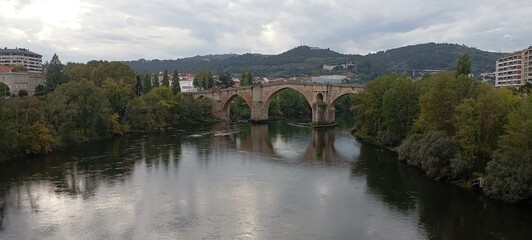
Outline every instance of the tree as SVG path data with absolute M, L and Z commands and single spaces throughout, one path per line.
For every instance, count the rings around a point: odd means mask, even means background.
M 143 87 L 144 93 L 148 93 L 152 88 L 152 84 L 151 77 L 149 73 L 146 73 L 144 79 L 143 83 Z
M 165 69 L 163 74 L 163 78 L 161 84 L 161 86 L 168 87 L 170 86 L 169 78 L 168 74 L 168 70 Z
M 65 82 L 65 78 L 63 74 L 63 70 L 64 66 L 63 65 L 56 54 L 54 54 L 47 68 L 46 73 L 46 86 L 47 92 L 51 92 L 55 90 L 56 86 L 57 87 Z
M 234 83 L 231 76 L 228 72 L 223 72 L 225 73 L 221 73 L 219 77 L 219 81 L 221 85 L 221 88 L 229 88 L 233 87 Z
M 212 74 L 208 68 L 203 68 L 199 70 L 194 79 L 193 84 L 195 87 L 200 88 L 205 90 L 208 89 L 212 88 L 214 85 L 214 78 Z
M 0 97 L 2 100 L 6 98 L 7 97 L 11 96 L 10 90 L 9 88 L 5 83 L 1 82 L 0 83 Z
M 172 84 L 171 89 L 172 87 L 172 93 L 175 95 L 180 92 L 181 92 L 180 82 L 179 75 L 176 69 L 173 73 L 172 78 Z
M 456 108 L 454 123 L 456 129 L 456 133 L 452 140 L 458 145 L 461 151 L 461 156 L 451 160 L 451 169 L 454 177 L 462 177 L 471 174 L 475 166 L 479 148 L 480 148 L 480 121 L 478 112 L 476 111 L 477 107 L 475 101 L 470 98 L 463 100 Z
M 40 84 L 36 86 L 34 91 L 34 95 L 37 96 L 45 96 L 46 94 L 46 89 L 44 85 Z
M 18 96 L 21 97 L 28 96 L 28 91 L 24 89 L 20 89 L 18 93 Z
M 157 73 L 153 75 L 152 84 L 153 88 L 160 87 L 160 84 L 158 75 Z
M 493 160 L 488 163 L 486 170 L 486 175 L 484 183 L 486 193 L 494 197 L 513 202 L 532 198 L 532 137 L 532 101 L 532 97 L 525 97 L 516 109 L 510 112 L 508 116 L 508 122 L 505 126 L 505 134 L 499 139 L 498 149 L 493 155 Z
M 241 75 L 241 79 L 240 86 L 248 86 L 252 84 L 253 76 L 253 74 L 251 70 L 244 70 Z
M 141 95 L 142 95 L 143 89 L 142 90 L 142 85 L 140 77 L 140 75 L 137 75 L 136 78 L 135 90 L 135 94 L 137 97 Z
M 468 76 L 471 72 L 471 62 L 470 58 L 468 54 L 465 54 L 461 56 L 459 60 L 456 68 L 456 72 L 457 76 L 463 75 Z

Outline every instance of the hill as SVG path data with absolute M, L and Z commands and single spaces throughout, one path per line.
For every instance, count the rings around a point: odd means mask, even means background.
M 315 75 L 331 73 L 338 74 L 346 74 L 360 81 L 365 81 L 393 71 L 434 70 L 444 70 L 453 71 L 460 56 L 466 53 L 470 55 L 472 63 L 472 70 L 474 74 L 495 71 L 495 61 L 503 54 L 484 51 L 462 45 L 442 43 L 427 43 L 397 48 L 366 55 L 343 54 L 328 49 L 314 48 L 306 46 L 300 46 L 277 55 L 268 55 L 247 53 L 242 55 L 232 54 L 198 56 L 173 60 L 140 60 L 124 62 L 138 72 L 157 72 L 165 69 L 183 72 L 196 72 L 201 68 L 208 68 L 212 71 L 217 73 L 226 71 L 232 74 L 238 74 L 245 69 L 251 69 L 256 76 L 273 77 L 286 77 L 308 75 Z M 331 71 L 323 70 L 323 64 L 340 66 Z M 346 68 L 340 65 L 346 63 L 353 63 Z

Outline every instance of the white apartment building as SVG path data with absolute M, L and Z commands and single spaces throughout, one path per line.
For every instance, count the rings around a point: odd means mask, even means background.
M 38 54 L 23 48 L 9 49 L 5 48 L 0 50 L 0 66 L 4 65 L 21 65 L 25 67 L 29 72 L 33 72 L 38 73 L 42 72 L 42 56 Z
M 504 56 L 498 59 L 496 63 L 496 74 L 495 87 L 501 87 L 503 86 L 508 87 L 518 87 L 524 85 L 528 81 L 532 82 L 532 46 L 527 49 L 515 52 Z

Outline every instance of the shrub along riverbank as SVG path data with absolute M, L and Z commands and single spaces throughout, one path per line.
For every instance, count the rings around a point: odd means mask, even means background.
M 166 127 L 176 125 L 188 125 L 211 121 L 209 102 L 201 99 L 197 100 L 186 97 L 166 86 L 154 87 L 148 91 L 144 91 L 140 79 L 127 65 L 117 62 L 92 61 L 86 64 L 68 64 L 64 66 L 49 66 L 46 87 L 40 85 L 41 92 L 35 92 L 39 96 L 7 97 L 0 98 L 0 157 L 0 161 L 25 157 L 29 155 L 45 154 L 65 146 L 86 142 L 115 135 L 121 135 L 130 131 L 149 131 L 156 128 Z
M 430 177 L 440 180 L 478 183 L 483 192 L 490 197 L 509 202 L 529 201 L 532 197 L 532 131 L 532 98 L 522 94 L 519 90 L 504 88 L 495 88 L 492 84 L 478 82 L 465 74 L 453 73 L 438 73 L 415 81 L 403 76 L 392 74 L 378 78 L 366 85 L 365 91 L 355 97 L 352 109 L 357 119 L 353 132 L 356 136 L 394 149 L 398 152 L 400 160 L 419 167 Z

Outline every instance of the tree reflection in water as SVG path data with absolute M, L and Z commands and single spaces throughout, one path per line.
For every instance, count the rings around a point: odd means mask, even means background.
M 527 219 L 532 215 L 532 211 L 529 207 L 509 205 L 487 199 L 475 193 L 444 183 L 437 182 L 425 176 L 416 168 L 397 161 L 395 154 L 391 152 L 369 144 L 361 144 L 359 159 L 353 164 L 351 172 L 353 178 L 361 178 L 366 179 L 368 190 L 371 194 L 386 203 L 392 209 L 404 214 L 419 211 L 419 227 L 427 232 L 429 239 L 528 239 L 532 232 Z M 512 219 L 506 219 L 498 216 L 513 215 Z M 508 238 L 508 231 L 512 237 Z

